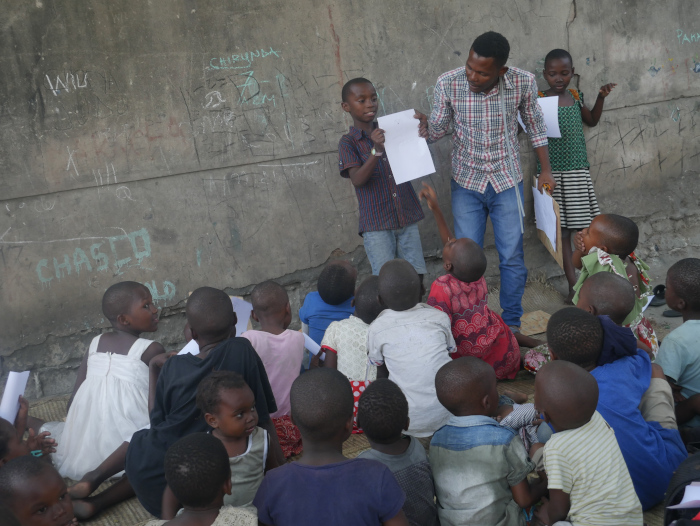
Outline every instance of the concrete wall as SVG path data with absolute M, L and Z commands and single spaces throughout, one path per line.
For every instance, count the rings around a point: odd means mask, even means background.
M 154 337 L 173 349 L 182 344 L 183 304 L 189 290 L 207 284 L 243 294 L 262 279 L 278 278 L 289 288 L 295 310 L 313 285 L 322 265 L 331 257 L 349 257 L 366 274 L 368 267 L 357 231 L 357 204 L 351 184 L 337 175 L 337 141 L 351 123 L 340 107 L 340 85 L 349 78 L 364 75 L 377 83 L 383 114 L 411 108 L 430 111 L 434 82 L 440 73 L 463 65 L 473 38 L 493 28 L 508 37 L 512 47 L 510 64 L 535 72 L 541 70 L 545 53 L 555 47 L 568 48 L 574 56 L 578 85 L 592 105 L 600 84 L 618 82 L 597 128 L 586 131 L 593 177 L 603 210 L 634 216 L 643 228 L 642 253 L 652 259 L 696 252 L 700 241 L 697 195 L 699 189 L 700 25 L 695 1 L 518 0 L 413 2 L 356 0 L 337 2 L 262 0 L 248 4 L 216 1 L 126 0 L 0 0 L 0 313 L 1 380 L 8 370 L 31 368 L 30 396 L 68 392 L 74 380 L 74 371 L 91 338 L 107 326 L 99 308 L 105 287 L 124 279 L 147 283 L 163 313 L 161 327 Z M 527 218 L 526 259 L 532 275 L 556 276 L 561 273 L 536 238 L 531 216 Z M 431 178 L 445 206 L 449 206 L 449 138 L 431 147 L 439 170 Z M 432 275 L 439 273 L 439 242 L 431 218 L 420 225 Z M 488 240 L 490 282 L 497 284 L 497 255 Z M 522 137 L 523 163 L 532 175 L 534 155 Z

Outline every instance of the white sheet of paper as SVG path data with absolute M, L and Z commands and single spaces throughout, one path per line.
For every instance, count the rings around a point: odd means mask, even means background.
M 544 117 L 548 137 L 557 138 L 561 138 L 561 133 L 558 120 L 558 97 L 542 97 L 537 99 Z M 527 131 L 526 127 L 522 120 L 520 113 L 518 113 L 518 121 L 524 130 Z
M 436 172 L 426 140 L 418 135 L 418 120 L 414 118 L 415 110 L 411 109 L 378 118 L 378 126 L 385 131 L 385 149 L 395 180 L 397 184 L 407 182 Z
M 236 336 L 240 336 L 247 330 L 248 323 L 253 309 L 251 303 L 233 296 L 232 300 L 234 311 L 237 317 L 236 330 Z
M 316 355 L 321 351 L 321 346 L 314 341 L 307 333 L 303 333 L 305 342 L 305 347 L 311 354 Z M 320 355 L 320 360 L 325 361 L 325 352 Z
M 199 347 L 198 343 L 194 340 L 190 340 L 183 349 L 181 349 L 178 353 L 178 355 L 192 354 L 195 355 L 199 354 Z
M 545 233 L 551 244 L 553 249 L 556 250 L 557 232 L 557 224 L 556 215 L 554 211 L 553 199 L 546 191 L 542 193 L 534 186 L 532 190 L 534 200 L 535 214 L 537 228 Z
M 0 405 L 0 417 L 14 424 L 19 408 L 19 396 L 24 394 L 29 375 L 29 370 L 22 372 L 10 372 L 7 381 Z
M 694 482 L 686 486 L 685 490 L 684 495 L 681 502 L 677 505 L 672 506 L 668 506 L 669 509 L 673 509 L 694 508 L 700 506 L 700 486 Z

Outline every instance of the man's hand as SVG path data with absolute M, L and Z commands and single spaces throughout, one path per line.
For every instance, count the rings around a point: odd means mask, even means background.
M 552 175 L 550 170 L 542 170 L 542 171 L 538 179 L 538 185 L 537 189 L 543 194 L 543 188 L 544 184 L 548 184 L 551 192 L 556 186 L 556 183 Z
M 385 131 L 379 128 L 377 128 L 371 133 L 370 138 L 373 142 L 376 150 L 379 152 L 384 152 L 385 150 L 384 146 L 385 140 Z
M 44 456 L 55 452 L 57 444 L 56 440 L 50 437 L 50 432 L 47 431 L 35 436 L 34 430 L 30 428 L 27 444 L 31 452 L 32 451 L 40 450 Z
M 428 138 L 428 129 L 427 116 L 420 112 L 416 111 L 413 117 L 420 121 L 418 126 L 419 130 L 419 136 L 426 139 Z
M 601 87 L 599 91 L 599 96 L 603 98 L 606 98 L 610 93 L 617 85 L 616 83 L 611 83 L 601 86 Z
M 423 189 L 420 191 L 419 196 L 420 198 L 425 200 L 430 210 L 433 211 L 439 208 L 437 199 L 437 195 L 434 189 L 430 186 L 427 183 L 423 182 Z

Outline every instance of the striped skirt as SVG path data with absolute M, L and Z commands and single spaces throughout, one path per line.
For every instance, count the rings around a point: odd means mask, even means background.
M 594 217 L 600 214 L 600 212 L 589 171 L 588 169 L 581 169 L 561 172 L 552 171 L 556 186 L 553 192 L 553 197 L 560 206 L 561 227 L 572 230 L 580 230 L 588 227 Z

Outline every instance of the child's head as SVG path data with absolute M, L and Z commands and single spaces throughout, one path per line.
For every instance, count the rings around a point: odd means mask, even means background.
M 29 455 L 15 458 L 0 468 L 0 503 L 10 509 L 23 526 L 65 526 L 71 523 L 74 517 L 71 499 L 67 492 L 66 484 L 54 467 L 49 463 Z
M 636 296 L 633 286 L 627 279 L 612 273 L 600 272 L 586 278 L 579 291 L 579 297 L 577 307 L 594 315 L 608 315 L 616 325 L 621 325 L 635 306 Z
M 273 281 L 269 280 L 255 286 L 251 294 L 251 300 L 253 307 L 253 311 L 252 315 L 254 319 L 262 324 L 270 323 L 281 326 L 285 329 L 290 325 L 292 316 L 291 309 L 287 292 L 282 286 Z
M 394 259 L 384 264 L 380 270 L 378 283 L 379 299 L 380 303 L 387 308 L 397 311 L 404 311 L 410 309 L 420 302 L 422 293 L 421 288 L 421 281 L 417 273 L 412 265 L 403 259 Z
M 408 405 L 407 399 L 397 384 L 388 379 L 377 379 L 368 386 L 360 397 L 358 408 L 358 427 L 362 428 L 369 441 L 381 444 L 391 444 L 401 439 L 403 430 L 407 430 L 409 426 Z
M 227 339 L 235 329 L 237 320 L 230 297 L 222 291 L 211 287 L 202 287 L 195 290 L 187 300 L 186 315 L 190 328 L 192 338 L 198 341 L 201 347 L 203 342 L 210 343 Z
M 558 310 L 551 316 L 547 328 L 547 343 L 553 358 L 571 362 L 584 368 L 595 366 L 602 350 L 604 334 L 602 326 L 597 317 L 583 310 L 573 307 Z
M 563 361 L 553 361 L 542 366 L 537 374 L 535 384 L 535 406 L 538 411 L 543 414 L 545 422 L 551 423 L 556 432 L 579 428 L 589 422 L 597 407 L 599 392 L 597 382 L 589 372 L 574 363 Z
M 248 437 L 254 430 L 258 422 L 258 416 L 255 406 L 254 394 L 241 375 L 231 371 L 215 371 L 202 380 L 198 386 L 196 396 L 197 407 L 201 410 L 208 425 L 217 430 L 225 437 L 234 438 L 241 438 Z
M 329 305 L 340 305 L 353 297 L 355 289 L 355 284 L 357 277 L 357 271 L 348 261 L 336 260 L 331 262 L 324 268 L 319 277 L 317 284 L 317 290 L 322 300 Z
M 563 92 L 568 86 L 574 74 L 573 60 L 569 52 L 562 49 L 554 49 L 546 55 L 544 64 L 543 75 L 546 81 L 553 90 L 558 93 Z
M 462 282 L 473 282 L 479 280 L 485 273 L 487 262 L 485 254 L 482 248 L 474 241 L 468 238 L 449 239 L 443 249 L 442 256 L 444 269 Z
M 0 418 L 0 469 L 5 464 L 11 460 L 18 457 L 31 454 L 28 445 L 18 437 L 16 428 L 7 420 Z
M 171 490 L 180 503 L 187 509 L 208 509 L 214 506 L 221 506 L 223 502 L 223 495 L 231 493 L 231 473 L 228 454 L 222 441 L 207 433 L 193 433 L 178 440 L 167 451 L 164 461 L 165 478 Z
M 383 309 L 382 305 L 379 302 L 379 291 L 378 284 L 380 279 L 376 276 L 370 276 L 363 281 L 356 291 L 354 300 L 355 312 L 355 316 L 359 318 L 363 321 L 368 324 L 372 323 Z
M 496 416 L 499 396 L 496 387 L 497 383 L 494 369 L 487 363 L 475 357 L 468 356 L 455 359 L 441 367 L 436 374 L 435 383 L 438 400 L 449 411 L 456 416 L 482 415 L 489 416 Z
M 626 217 L 614 214 L 602 214 L 595 217 L 589 226 L 582 231 L 585 253 L 587 253 L 594 247 L 600 248 L 609 254 L 613 254 L 618 256 L 623 259 L 630 255 L 636 248 L 639 236 L 639 231 L 637 225 L 630 219 Z
M 337 442 L 341 443 L 349 437 L 352 432 L 354 399 L 350 383 L 345 375 L 334 369 L 320 369 L 311 369 L 297 378 L 292 385 L 290 394 L 291 410 L 291 418 L 300 431 L 304 442 L 322 443 Z
M 105 291 L 102 301 L 102 310 L 104 315 L 115 328 L 126 328 L 138 332 L 156 332 L 158 322 L 158 310 L 153 303 L 149 289 L 140 283 L 129 281 L 124 281 L 111 286 Z
M 364 78 L 354 78 L 345 83 L 341 91 L 343 111 L 349 112 L 355 123 L 372 123 L 376 117 L 378 106 L 378 99 L 376 90 L 371 82 Z
M 686 258 L 675 263 L 668 271 L 666 281 L 666 289 L 665 296 L 667 304 L 671 309 L 681 312 L 687 311 L 694 312 L 700 312 L 700 259 L 694 258 Z

